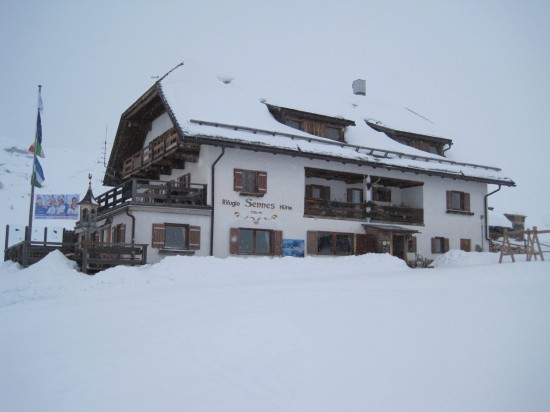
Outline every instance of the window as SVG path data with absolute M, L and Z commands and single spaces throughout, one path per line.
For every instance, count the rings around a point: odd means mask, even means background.
M 341 129 L 333 127 L 328 127 L 328 125 L 325 129 L 324 137 L 333 140 L 337 141 L 341 141 L 342 139 L 341 135 L 342 135 Z
M 301 130 L 301 122 L 293 119 L 286 119 L 285 122 L 286 125 L 295 129 Z
M 308 199 L 319 200 L 330 200 L 330 187 L 328 186 L 316 185 L 306 185 L 306 198 Z
M 347 201 L 351 203 L 363 203 L 363 190 L 361 189 L 351 188 L 347 190 Z
M 436 254 L 445 253 L 450 250 L 449 249 L 449 239 L 441 237 L 435 237 L 431 239 L 432 249 L 432 253 Z
M 391 190 L 390 188 L 380 187 L 373 187 L 372 192 L 373 201 L 387 202 L 391 202 Z
M 111 242 L 116 243 L 124 243 L 125 241 L 125 235 L 126 225 L 124 224 L 119 224 L 111 228 Z
M 233 254 L 252 255 L 276 255 L 280 256 L 282 253 L 282 231 L 276 231 L 263 229 L 231 228 L 230 247 L 230 252 Z
M 470 211 L 470 194 L 468 193 L 457 191 L 447 191 L 447 211 L 450 213 L 463 213 L 473 215 Z
M 308 254 L 321 255 L 350 255 L 354 254 L 354 242 L 356 235 L 350 233 L 328 232 L 322 232 L 310 231 L 308 234 Z M 363 245 L 365 242 L 361 242 Z
M 167 223 L 163 224 L 153 224 L 152 231 L 152 247 L 164 250 L 196 250 L 200 249 L 200 227 L 181 224 L 176 224 Z
M 240 169 L 234 169 L 234 190 L 244 195 L 263 196 L 267 191 L 267 173 L 265 172 L 256 171 Z

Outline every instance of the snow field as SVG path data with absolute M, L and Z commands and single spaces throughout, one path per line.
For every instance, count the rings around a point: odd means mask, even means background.
M 547 411 L 550 405 L 547 383 L 550 377 L 550 267 L 546 261 L 494 264 L 494 255 L 452 251 L 436 261 L 436 269 L 410 270 L 401 261 L 387 255 L 341 258 L 227 259 L 180 257 L 167 258 L 158 264 L 136 268 L 117 267 L 90 277 L 79 273 L 63 256 L 56 252 L 24 271 L 10 261 L 0 265 L 0 330 L 4 331 L 0 346 L 0 397 L 6 411 L 121 411 L 178 410 L 201 411 L 465 411 Z

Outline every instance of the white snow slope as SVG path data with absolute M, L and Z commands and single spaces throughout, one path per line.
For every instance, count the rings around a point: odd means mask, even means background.
M 37 264 L 24 270 L 9 261 L 0 265 L 0 395 L 2 411 L 240 411 L 333 411 L 550 411 L 550 264 L 542 261 L 497 264 L 498 255 L 451 251 L 436 262 L 436 269 L 408 269 L 403 262 L 387 255 L 340 258 L 269 259 L 168 257 L 158 264 L 139 268 L 118 267 L 90 277 L 79 273 L 60 253 L 53 253 Z

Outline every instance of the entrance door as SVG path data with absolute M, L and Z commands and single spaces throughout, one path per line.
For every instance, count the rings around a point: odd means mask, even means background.
M 401 259 L 405 259 L 405 236 L 403 235 L 393 235 L 392 238 L 392 255 Z

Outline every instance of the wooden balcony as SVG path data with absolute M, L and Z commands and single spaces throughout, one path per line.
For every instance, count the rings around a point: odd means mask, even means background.
M 207 185 L 201 184 L 183 184 L 174 181 L 166 182 L 155 182 L 141 181 L 137 179 L 132 179 L 96 197 L 96 201 L 99 203 L 98 212 L 100 213 L 126 203 L 145 205 L 165 206 L 176 207 L 194 207 L 207 205 Z
M 148 146 L 124 160 L 122 173 L 123 179 L 127 179 L 131 177 L 154 178 L 158 178 L 159 173 L 169 174 L 172 168 L 183 168 L 185 161 L 197 162 L 199 154 L 200 148 L 198 144 L 183 141 L 175 129 L 171 128 L 150 142 Z
M 305 199 L 304 210 L 304 215 L 330 217 L 338 219 L 358 219 L 362 220 L 368 218 L 366 203 L 355 203 L 331 201 L 316 199 Z M 418 225 L 423 223 L 423 209 L 398 206 L 391 206 L 377 205 L 371 208 L 370 215 L 371 221 L 378 222 L 396 223 Z
M 377 205 L 371 209 L 371 221 L 376 222 L 384 222 L 408 224 L 419 225 L 424 223 L 423 218 L 423 209 L 413 208 L 401 206 L 387 206 Z
M 330 217 L 341 219 L 365 219 L 366 208 L 364 203 L 353 203 L 332 201 L 316 199 L 305 199 L 304 214 L 306 215 Z

